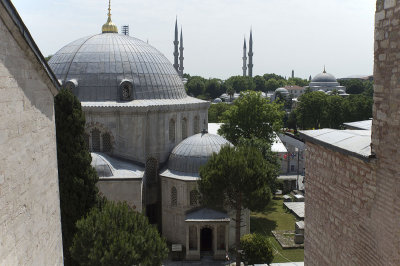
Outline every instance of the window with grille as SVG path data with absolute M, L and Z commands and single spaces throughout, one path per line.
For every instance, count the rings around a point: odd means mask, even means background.
M 96 128 L 91 131 L 92 139 L 92 151 L 96 152 L 100 152 L 100 130 L 99 130 Z
M 169 123 L 169 139 L 171 142 L 175 142 L 175 122 L 172 118 Z
M 225 226 L 223 225 L 219 225 L 217 229 L 217 246 L 219 250 L 225 250 Z
M 200 132 L 199 129 L 199 120 L 198 116 L 195 116 L 194 121 L 193 128 L 194 134 L 196 134 Z
M 157 181 L 158 171 L 158 161 L 154 158 L 150 158 L 146 161 L 145 170 L 146 182 L 149 183 L 153 183 Z
M 190 193 L 190 205 L 193 206 L 197 205 L 198 203 L 198 191 L 196 190 L 192 190 Z
M 173 206 L 177 206 L 177 191 L 176 187 L 172 187 L 171 190 L 171 205 Z
M 110 152 L 111 150 L 111 138 L 109 133 L 105 133 L 102 135 L 103 147 L 103 152 Z
M 190 226 L 189 229 L 189 249 L 192 250 L 197 250 L 197 230 L 196 226 Z
M 186 139 L 188 134 L 187 133 L 187 120 L 188 119 L 184 118 L 182 120 L 182 139 Z
M 90 146 L 88 145 L 90 144 L 89 140 L 90 142 L 89 138 L 90 138 L 89 134 L 85 133 L 84 135 L 84 139 L 87 150 L 91 151 L 90 150 Z

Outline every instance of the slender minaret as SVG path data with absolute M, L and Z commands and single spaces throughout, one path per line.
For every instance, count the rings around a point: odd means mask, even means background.
M 247 74 L 247 54 L 246 56 L 247 50 L 246 44 L 246 40 L 244 37 L 243 53 L 243 58 L 242 56 L 243 62 L 243 68 L 242 66 L 243 72 L 243 76 L 246 76 Z
M 249 47 L 249 51 L 248 55 L 249 57 L 248 72 L 248 76 L 251 77 L 252 77 L 253 73 L 253 42 L 252 35 L 252 31 L 251 29 L 250 34 Z
M 180 52 L 179 61 L 180 59 L 179 72 L 180 76 L 183 77 L 184 72 L 183 59 L 184 61 L 183 52 L 184 49 L 183 44 L 183 37 L 182 28 L 181 26 L 180 42 L 180 46 L 179 50 Z
M 178 47 L 179 43 L 178 38 L 178 32 L 177 19 L 176 17 L 175 32 L 175 39 L 173 43 L 174 43 L 174 54 L 173 52 L 174 58 L 174 65 L 173 65 L 177 72 L 179 73 L 179 67 L 178 58 L 179 54 Z
M 292 70 L 292 76 L 290 77 L 294 78 L 294 70 Z

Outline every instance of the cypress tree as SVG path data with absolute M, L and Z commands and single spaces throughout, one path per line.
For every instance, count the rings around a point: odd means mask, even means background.
M 75 95 L 69 90 L 63 88 L 55 98 L 55 110 L 57 151 L 61 215 L 64 261 L 65 265 L 72 265 L 69 249 L 72 244 L 72 240 L 76 230 L 76 222 L 86 214 L 96 204 L 98 191 L 96 184 L 98 177 L 96 171 L 91 165 L 91 157 L 84 140 L 84 134 L 85 118 L 79 101 Z

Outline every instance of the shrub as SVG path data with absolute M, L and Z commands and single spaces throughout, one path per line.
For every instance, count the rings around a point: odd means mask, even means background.
M 245 261 L 249 264 L 259 264 L 263 263 L 270 264 L 273 259 L 273 253 L 268 241 L 267 237 L 259 234 L 246 234 L 241 239 L 241 247 L 243 251 L 243 255 L 242 256 L 244 261 Z

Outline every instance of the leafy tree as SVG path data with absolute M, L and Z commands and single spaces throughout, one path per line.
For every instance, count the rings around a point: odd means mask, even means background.
M 265 87 L 266 85 L 266 90 L 269 91 L 274 91 L 281 86 L 280 85 L 280 84 L 276 79 L 272 78 L 267 81 L 266 82 Z
M 271 197 L 271 190 L 270 185 L 274 183 L 274 169 L 263 156 L 259 150 L 253 147 L 238 146 L 240 147 L 223 146 L 218 154 L 213 154 L 205 166 L 200 168 L 200 173 L 201 179 L 198 181 L 199 189 L 203 196 L 202 201 L 203 205 L 220 206 L 224 206 L 235 210 L 235 244 L 237 253 L 236 260 L 236 265 L 240 265 L 241 258 L 238 252 L 240 249 L 240 234 L 242 210 L 246 208 L 253 211 L 260 211 L 264 210 Z
M 220 96 L 224 92 L 222 86 L 222 81 L 218 79 L 208 79 L 205 85 L 205 93 L 209 98 L 214 99 Z
M 76 230 L 75 223 L 89 211 L 96 203 L 96 199 L 98 191 L 95 184 L 98 180 L 97 174 L 91 164 L 91 156 L 87 149 L 84 139 L 84 134 L 85 118 L 79 100 L 68 90 L 63 88 L 55 98 L 55 110 L 57 151 L 60 197 L 61 217 L 64 255 L 65 265 L 71 265 L 71 259 L 69 249 L 72 243 L 73 236 Z
M 269 79 L 274 79 L 278 81 L 279 80 L 287 80 L 284 77 L 273 73 L 269 74 L 264 74 L 263 77 L 265 80 L 266 81 L 271 80 Z
M 226 111 L 231 107 L 231 105 L 226 103 L 217 103 L 215 104 L 211 104 L 209 109 L 208 112 L 208 119 L 209 123 L 221 123 L 222 121 L 222 114 Z
M 343 111 L 343 103 L 344 99 L 342 96 L 336 95 L 333 95 L 326 97 L 325 116 L 324 127 L 333 128 L 339 129 L 341 126 L 345 121 L 344 122 Z
M 232 100 L 233 95 L 234 97 L 235 92 L 234 88 L 230 86 L 228 86 L 226 92 L 230 97 L 231 102 Z
M 162 260 L 167 257 L 168 251 L 165 240 L 161 238 L 156 228 L 148 223 L 148 219 L 143 215 L 133 210 L 125 203 L 116 203 L 109 201 L 105 201 L 104 205 L 92 209 L 87 216 L 77 222 L 77 232 L 73 240 L 73 245 L 70 250 L 73 258 L 80 265 L 106 266 L 111 265 L 161 265 Z
M 299 103 L 297 109 L 297 116 L 298 114 L 297 120 L 299 124 L 302 129 L 308 129 L 312 128 L 316 129 L 320 128 L 323 121 L 326 102 L 327 95 L 323 92 L 315 91 L 316 92 L 311 92 L 303 94 L 299 98 Z
M 190 78 L 186 84 L 187 91 L 189 95 L 196 97 L 204 93 L 205 89 L 205 79 L 201 77 L 195 76 L 194 76 Z
M 287 85 L 295 85 L 303 87 L 309 85 L 309 81 L 305 79 L 297 78 L 299 77 L 295 77 L 293 78 L 289 78 L 287 81 Z
M 46 62 L 47 62 L 51 59 L 53 55 L 48 55 L 50 56 L 45 57 Z
M 247 234 L 242 237 L 240 241 L 242 250 L 244 255 L 242 256 L 244 260 L 249 264 L 270 264 L 273 260 L 274 256 L 273 251 L 270 245 L 267 237 L 259 234 Z
M 254 90 L 256 86 L 256 85 L 252 78 L 247 76 L 246 77 L 240 76 L 233 76 L 228 79 L 224 82 L 229 86 L 230 86 L 237 92 L 239 92 L 249 90 Z
M 371 90 L 372 86 L 373 88 L 373 84 L 372 82 L 368 80 L 351 79 L 349 80 L 339 80 L 340 85 L 345 86 L 346 88 L 346 92 L 350 94 L 360 94 L 364 92 L 364 91 Z
M 267 90 L 266 83 L 265 79 L 261 76 L 258 75 L 253 78 L 255 85 L 255 91 L 259 91 L 266 92 Z
M 366 120 L 372 117 L 373 99 L 370 97 L 360 94 L 362 95 L 351 95 L 344 100 L 343 103 L 344 121 L 347 122 Z
M 275 103 L 271 103 L 266 99 L 262 97 L 260 92 L 248 91 L 241 93 L 240 97 L 234 103 L 230 109 L 224 113 L 222 121 L 224 122 L 220 129 L 220 133 L 228 140 L 235 145 L 237 144 L 240 138 L 250 138 L 255 137 L 267 140 L 267 142 L 272 143 L 274 136 L 274 132 L 280 132 L 282 125 L 282 120 L 284 113 L 280 104 Z

